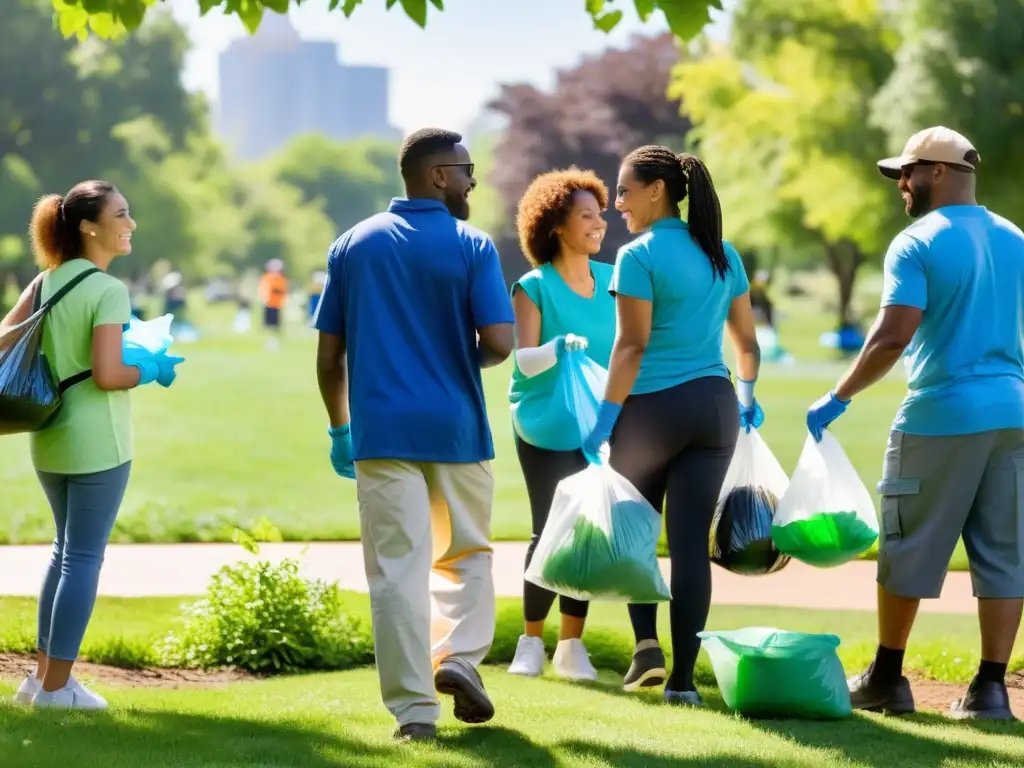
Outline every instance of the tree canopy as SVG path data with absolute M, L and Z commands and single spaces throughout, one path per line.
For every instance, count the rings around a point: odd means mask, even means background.
M 691 39 L 709 22 L 711 9 L 722 9 L 722 0 L 576 0 L 593 21 L 595 28 L 608 33 L 623 19 L 623 7 L 631 1 L 639 17 L 645 22 L 657 11 L 661 12 L 673 33 L 684 39 Z M 139 28 L 149 9 L 162 0 L 52 0 L 62 33 L 67 36 L 92 32 L 102 37 L 112 37 Z M 214 9 L 239 17 L 251 34 L 257 30 L 266 11 L 284 14 L 291 7 L 315 3 L 351 17 L 367 0 L 193 0 L 203 15 Z M 427 26 L 429 12 L 444 12 L 444 0 L 368 0 L 378 3 L 385 3 L 387 10 L 399 6 L 406 16 L 422 28 Z

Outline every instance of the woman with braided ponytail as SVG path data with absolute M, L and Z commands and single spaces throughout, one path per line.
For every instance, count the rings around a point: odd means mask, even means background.
M 601 445 L 611 440 L 610 465 L 632 483 L 656 509 L 664 511 L 671 564 L 670 624 L 675 668 L 666 683 L 665 657 L 657 640 L 657 604 L 629 605 L 636 643 L 633 661 L 623 683 L 627 692 L 664 683 L 666 703 L 701 705 L 692 677 L 710 604 L 711 580 L 708 540 L 714 509 L 735 448 L 739 427 L 758 428 L 764 417 L 752 394 L 761 363 L 747 278 L 738 252 L 722 239 L 722 212 L 709 172 L 700 159 L 659 146 L 647 146 L 635 150 L 623 160 L 618 180 L 615 206 L 636 238 L 618 251 L 610 291 L 616 297 L 617 333 L 610 361 L 608 384 L 595 429 L 584 444 L 584 455 L 596 463 Z M 738 392 L 734 390 L 722 354 L 723 332 L 727 327 L 738 359 Z M 687 222 L 680 219 L 680 202 L 688 198 Z

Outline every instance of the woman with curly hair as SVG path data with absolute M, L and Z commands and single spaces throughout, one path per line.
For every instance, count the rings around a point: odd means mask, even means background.
M 764 419 L 753 393 L 761 362 L 746 274 L 738 252 L 722 239 L 722 212 L 710 175 L 703 163 L 691 155 L 678 155 L 663 146 L 645 146 L 631 152 L 621 164 L 615 206 L 636 238 L 618 251 L 610 291 L 615 295 L 618 333 L 611 357 L 606 392 L 593 433 L 584 441 L 584 455 L 595 461 L 601 445 L 611 439 L 610 465 L 629 480 L 665 518 L 671 565 L 670 621 L 674 668 L 666 683 L 665 657 L 657 640 L 657 604 L 629 605 L 636 644 L 633 661 L 623 683 L 627 691 L 665 683 L 664 701 L 675 704 L 701 705 L 692 676 L 711 601 L 709 533 L 720 490 L 733 455 L 740 427 L 757 428 Z M 736 355 L 739 387 L 734 391 L 723 357 L 723 332 L 727 327 Z M 687 222 L 680 219 L 680 201 L 689 198 Z
M 512 286 L 516 339 L 515 363 L 509 397 L 512 405 L 520 408 L 531 400 L 544 405 L 550 400 L 557 375 L 556 366 L 566 348 L 586 349 L 589 358 L 607 368 L 615 334 L 615 302 L 607 290 L 612 274 L 612 266 L 592 259 L 600 250 L 607 227 L 602 215 L 608 204 L 608 188 L 593 172 L 570 168 L 537 176 L 518 204 L 517 226 L 521 249 L 534 268 Z M 578 435 L 564 434 L 532 443 L 524 439 L 514 418 L 517 452 L 527 487 L 532 519 L 532 535 L 526 557 L 527 568 L 542 532 L 559 482 L 587 467 Z M 542 636 L 545 621 L 555 599 L 554 593 L 524 580 L 524 633 L 520 638 L 509 673 L 536 677 L 543 672 L 545 654 Z M 571 680 L 593 680 L 598 677 L 581 639 L 589 604 L 562 596 L 560 600 L 561 629 L 552 664 L 557 675 Z

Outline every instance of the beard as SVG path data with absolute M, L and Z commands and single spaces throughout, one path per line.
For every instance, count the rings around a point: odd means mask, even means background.
M 446 195 L 445 204 L 451 215 L 457 219 L 464 221 L 468 220 L 470 213 L 470 209 L 468 201 L 464 194 L 452 194 Z
M 913 218 L 917 218 L 929 212 L 932 208 L 932 190 L 931 185 L 923 186 L 914 186 L 909 189 L 911 199 L 907 207 L 907 214 Z

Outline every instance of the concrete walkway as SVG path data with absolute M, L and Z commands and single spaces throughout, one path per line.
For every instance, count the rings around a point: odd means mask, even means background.
M 138 545 L 112 545 L 108 548 L 99 586 L 100 595 L 125 597 L 198 595 L 204 593 L 211 575 L 224 565 L 253 557 L 236 544 L 146 544 Z M 714 604 L 775 606 L 824 609 L 875 610 L 875 563 L 857 561 L 834 569 L 816 569 L 793 560 L 782 572 L 762 577 L 738 576 L 714 567 Z M 260 557 L 276 561 L 285 557 L 298 558 L 305 575 L 338 582 L 343 589 L 367 592 L 361 545 L 357 542 L 300 544 L 290 543 L 261 545 Z M 0 595 L 36 596 L 49 555 L 50 546 L 0 546 Z M 499 542 L 494 545 L 494 573 L 497 595 L 515 597 L 521 596 L 525 542 Z M 976 609 L 968 573 L 949 573 L 941 599 L 922 602 L 922 611 L 943 613 L 974 613 Z M 662 561 L 662 570 L 668 580 L 668 561 Z

